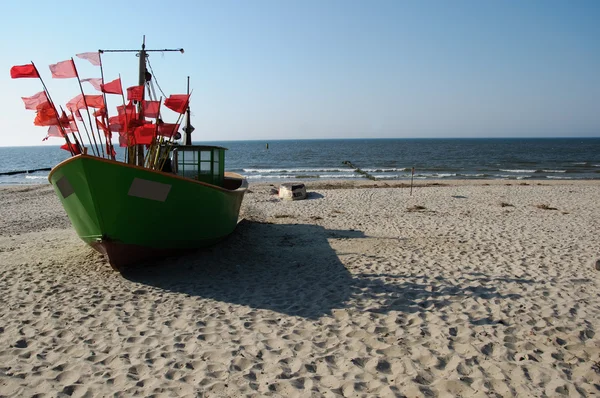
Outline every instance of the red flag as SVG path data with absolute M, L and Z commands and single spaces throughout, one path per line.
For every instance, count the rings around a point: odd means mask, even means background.
M 102 95 L 85 95 L 85 102 L 83 96 L 79 94 L 68 102 L 65 106 L 73 112 L 79 109 L 85 109 L 87 104 L 87 107 L 100 108 L 104 107 L 104 103 Z
M 135 139 L 135 143 L 139 145 L 150 145 L 154 138 L 156 129 L 156 125 L 150 123 L 146 123 L 141 126 L 137 127 L 134 132 Z
M 76 54 L 76 56 L 82 59 L 88 60 L 91 64 L 95 66 L 99 66 L 101 65 L 100 56 L 99 52 L 88 52 L 84 53 Z
M 79 131 L 77 125 L 75 121 L 75 116 L 72 112 L 69 116 L 68 114 L 69 127 L 72 132 Z
M 70 144 L 64 143 L 60 148 L 64 150 L 71 151 L 76 155 L 80 154 L 79 148 L 74 144 Z
M 117 106 L 118 116 L 112 117 L 109 118 L 109 127 L 111 131 L 115 131 L 124 132 L 128 131 L 131 132 L 137 127 L 143 125 L 144 121 L 138 120 L 138 115 L 133 104 L 131 103 L 125 106 Z
M 59 119 L 59 123 L 65 128 L 69 128 L 70 126 L 70 122 L 68 117 L 65 111 L 63 109 L 62 114 Z
M 83 118 L 79 110 L 78 109 L 73 112 L 73 115 L 74 113 L 76 119 L 80 121 L 83 121 Z
M 169 98 L 165 99 L 164 104 L 166 107 L 176 112 L 181 114 L 185 113 L 187 108 L 190 95 L 176 94 L 174 95 L 170 95 Z
M 178 131 L 180 124 L 175 124 L 163 123 L 158 126 L 158 130 L 157 134 L 163 136 L 168 137 L 172 137 Z
M 110 154 L 113 159 L 116 157 L 116 152 L 111 142 L 107 142 L 105 145 L 106 145 L 106 150 L 107 154 Z
M 128 105 L 123 105 L 117 106 L 117 111 L 119 115 L 125 115 L 126 112 L 128 117 L 128 118 L 132 118 L 130 116 L 134 117 L 136 113 L 135 110 L 135 106 L 131 103 L 126 104 Z
M 104 133 L 106 140 L 106 141 L 105 145 L 107 154 L 112 154 L 110 155 L 114 158 L 116 156 L 116 152 L 115 152 L 111 142 L 112 138 L 112 133 L 108 127 L 100 120 L 96 119 L 97 128 L 100 130 L 101 128 Z
M 96 120 L 96 124 L 99 129 L 102 129 L 105 134 L 105 136 L 112 136 L 112 135 L 109 129 L 101 120 L 97 119 Z
M 100 78 L 88 78 L 84 79 L 81 79 L 81 82 L 89 82 L 96 90 L 101 91 L 102 79 Z
M 25 109 L 34 110 L 35 110 L 39 107 L 43 107 L 45 104 L 49 102 L 46 93 L 42 91 L 30 97 L 22 97 L 23 102 L 24 100 L 25 105 Z
M 45 140 L 49 137 L 63 137 L 64 135 L 59 127 L 55 125 L 48 127 L 48 130 L 46 138 L 43 140 Z
M 119 146 L 122 147 L 127 147 L 135 144 L 129 142 L 131 141 L 126 133 L 120 133 L 119 138 Z
M 58 119 L 57 119 L 53 109 L 50 108 L 48 109 L 39 110 L 34 120 L 34 125 L 39 126 L 49 126 L 58 125 L 59 123 Z
M 121 80 L 122 79 L 118 78 L 108 83 L 104 84 L 101 85 L 101 91 L 105 93 L 112 94 L 123 94 L 121 82 Z
M 88 107 L 96 108 L 100 108 L 104 107 L 104 103 L 103 96 L 101 95 L 85 95 L 85 103 L 86 103 Z
M 120 132 L 125 130 L 123 128 L 122 130 L 123 123 L 121 123 L 121 120 L 125 121 L 123 117 L 123 119 L 119 116 L 112 116 L 114 117 L 109 117 L 109 130 L 112 132 Z
M 127 88 L 127 97 L 128 101 L 139 101 L 143 100 L 144 92 L 144 86 L 134 86 Z
M 44 107 L 40 107 L 37 111 L 36 116 L 34 120 L 34 125 L 39 126 L 48 126 L 59 125 L 59 123 L 55 109 L 48 103 L 48 105 Z
M 12 79 L 21 78 L 38 78 L 40 77 L 34 65 L 32 64 L 26 64 L 24 65 L 19 65 L 11 67 L 10 72 Z
M 142 102 L 143 104 L 144 116 L 150 118 L 157 118 L 159 113 L 160 101 L 144 101 Z
M 141 120 L 136 118 L 137 119 L 128 120 L 127 131 L 130 132 L 134 132 L 134 130 L 138 127 L 142 126 L 147 123 L 145 120 Z
M 93 113 L 95 117 L 102 117 L 107 116 L 106 108 L 103 106 Z
M 85 108 L 85 106 L 83 102 L 83 98 L 82 94 L 78 94 L 78 95 L 67 102 L 66 107 L 74 113 L 75 113 L 76 110 Z
M 133 131 L 133 129 L 141 124 L 137 123 L 138 116 L 135 107 L 131 102 L 125 106 L 117 106 L 117 110 L 119 117 L 119 122 L 118 122 L 121 126 L 121 131 Z
M 50 70 L 53 78 L 72 78 L 77 76 L 76 70 L 74 64 L 72 60 L 65 60 L 67 61 L 62 61 L 55 64 L 49 65 Z
M 72 121 L 69 122 L 69 127 L 71 131 L 76 132 L 74 131 L 79 131 L 76 123 L 73 119 Z

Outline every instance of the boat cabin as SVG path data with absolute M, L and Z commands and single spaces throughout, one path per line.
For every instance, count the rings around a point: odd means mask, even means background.
M 226 148 L 217 146 L 199 145 L 184 145 L 182 146 L 176 146 L 172 151 L 172 168 L 174 173 L 183 177 L 194 179 L 199 181 L 218 186 L 223 186 L 224 174 L 224 157 Z

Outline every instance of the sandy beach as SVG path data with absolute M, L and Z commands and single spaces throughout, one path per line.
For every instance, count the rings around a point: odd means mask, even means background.
M 309 198 L 302 201 L 279 201 L 268 184 L 252 184 L 243 204 L 240 223 L 234 234 L 214 247 L 136 268 L 121 276 L 78 238 L 50 185 L 0 187 L 0 396 L 74 397 L 137 396 L 168 397 L 543 397 L 600 395 L 600 272 L 594 268 L 600 252 L 600 181 L 446 181 L 416 186 L 411 193 L 405 184 L 363 181 L 307 183 Z

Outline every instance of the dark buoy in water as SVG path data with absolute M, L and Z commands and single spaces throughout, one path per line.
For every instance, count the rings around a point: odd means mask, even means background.
M 269 147 L 269 145 L 267 142 L 266 144 L 266 148 L 268 151 Z

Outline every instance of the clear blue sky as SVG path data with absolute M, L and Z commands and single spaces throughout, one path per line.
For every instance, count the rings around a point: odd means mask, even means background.
M 228 140 L 307 138 L 411 137 L 509 137 L 600 136 L 600 1 L 427 1 L 336 1 L 332 0 L 298 1 L 114 1 L 66 3 L 36 0 L 20 3 L 13 1 L 2 4 L 3 21 L 0 25 L 1 117 L 0 145 L 40 145 L 47 128 L 33 126 L 34 112 L 25 110 L 21 98 L 42 90 L 36 79 L 10 79 L 9 67 L 35 61 L 56 102 L 64 104 L 80 90 L 75 80 L 51 79 L 47 65 L 73 57 L 76 53 L 106 49 L 138 48 L 145 33 L 148 48 L 185 48 L 185 54 L 151 54 L 151 62 L 160 85 L 166 93 L 185 93 L 187 75 L 192 76 L 194 140 Z M 136 85 L 137 59 L 134 55 L 108 54 L 103 59 L 107 81 L 122 73 L 125 86 Z M 75 57 L 82 77 L 100 77 L 99 69 Z M 95 94 L 93 88 L 84 84 L 88 94 Z

